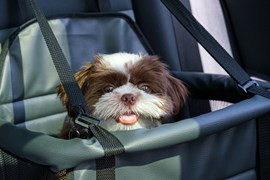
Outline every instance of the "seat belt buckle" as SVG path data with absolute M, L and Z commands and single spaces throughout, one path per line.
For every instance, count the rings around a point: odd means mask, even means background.
M 100 120 L 93 116 L 88 114 L 83 113 L 79 113 L 81 114 L 78 114 L 75 120 L 75 123 L 82 126 L 86 128 L 89 128 L 90 125 L 99 125 L 100 121 Z
M 253 86 L 259 86 L 258 82 L 254 80 L 250 80 L 248 81 L 242 85 L 238 84 L 239 87 L 246 93 L 248 93 L 248 89 Z

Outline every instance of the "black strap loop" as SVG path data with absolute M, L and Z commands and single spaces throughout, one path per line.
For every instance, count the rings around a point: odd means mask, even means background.
M 259 85 L 256 81 L 252 80 L 249 81 L 242 85 L 238 85 L 243 91 L 247 93 L 250 87 L 251 88 L 253 86 L 259 86 Z

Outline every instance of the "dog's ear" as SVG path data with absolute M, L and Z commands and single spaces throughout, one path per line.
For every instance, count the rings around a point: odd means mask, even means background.
M 79 86 L 82 91 L 83 95 L 89 84 L 88 78 L 89 80 L 89 74 L 90 74 L 93 67 L 93 64 L 91 63 L 87 63 L 74 75 L 77 82 Z M 62 84 L 61 84 L 57 86 L 58 91 L 58 95 L 63 105 L 67 107 L 66 108 L 70 117 L 74 117 L 75 115 L 73 111 L 72 112 L 72 108 L 69 103 L 67 95 Z
M 174 77 L 168 73 L 169 74 L 166 74 L 168 82 L 167 87 L 167 95 L 170 96 L 173 106 L 173 114 L 176 115 L 180 110 L 184 104 L 188 95 L 188 91 L 186 87 L 185 86 L 182 81 Z
M 182 106 L 183 106 L 188 95 L 188 91 L 186 87 L 182 81 L 176 78 L 171 75 L 167 65 L 163 63 L 160 57 L 158 56 L 144 56 L 144 57 L 151 65 L 149 66 L 157 71 L 158 71 L 158 77 L 162 77 L 162 78 L 158 80 L 163 85 L 166 92 L 166 94 L 170 99 L 173 107 L 170 108 L 170 112 L 171 111 L 173 115 L 176 115 L 180 110 Z

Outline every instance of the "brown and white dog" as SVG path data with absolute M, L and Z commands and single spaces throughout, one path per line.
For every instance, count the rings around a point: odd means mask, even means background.
M 118 53 L 107 55 L 99 55 L 95 56 L 95 62 L 85 64 L 80 71 L 74 74 L 84 95 L 89 108 L 93 115 L 101 120 L 100 126 L 110 131 L 131 130 L 141 128 L 152 128 L 166 122 L 166 119 L 175 114 L 177 114 L 184 103 L 187 95 L 187 89 L 180 80 L 171 76 L 165 64 L 162 64 L 158 56 L 152 56 L 137 54 Z M 66 138 L 73 125 L 74 114 L 69 106 L 68 99 L 62 86 L 59 86 L 59 95 L 62 102 L 66 107 L 71 121 L 65 121 L 60 137 Z

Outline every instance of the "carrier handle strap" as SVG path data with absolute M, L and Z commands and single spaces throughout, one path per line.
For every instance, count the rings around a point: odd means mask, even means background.
M 270 92 L 264 88 L 260 87 L 258 83 L 250 78 L 250 77 L 236 61 L 233 57 L 230 56 L 227 52 L 215 39 L 196 19 L 182 3 L 180 0 L 160 0 L 176 18 L 194 38 L 200 43 L 211 56 L 215 59 L 217 63 L 223 67 L 225 71 L 229 74 L 244 92 L 249 93 L 260 95 L 270 99 Z
M 90 122 L 96 122 L 99 120 L 92 116 L 86 102 L 84 97 L 76 80 L 65 56 L 44 14 L 40 8 L 36 0 L 28 0 L 32 8 L 47 46 L 60 79 L 66 92 L 73 109 L 77 114 L 79 118 L 75 118 L 79 121 L 82 120 L 89 123 L 79 122 L 84 125 L 88 125 L 88 129 L 92 132 L 103 148 L 105 157 L 96 160 L 96 165 L 97 171 L 96 175 L 97 179 L 115 179 L 115 155 L 120 154 L 124 152 L 124 147 L 120 141 L 116 137 L 106 130 L 96 124 Z
M 76 114 L 77 115 L 83 113 L 91 114 L 90 113 L 89 108 L 88 108 L 83 95 L 78 84 L 77 83 L 72 71 L 64 54 L 56 38 L 53 33 L 53 32 L 48 23 L 44 14 L 39 7 L 38 3 L 34 0 L 29 0 L 31 6 L 35 15 L 48 49 L 61 82 L 68 96 L 69 101 L 73 108 L 73 110 Z

